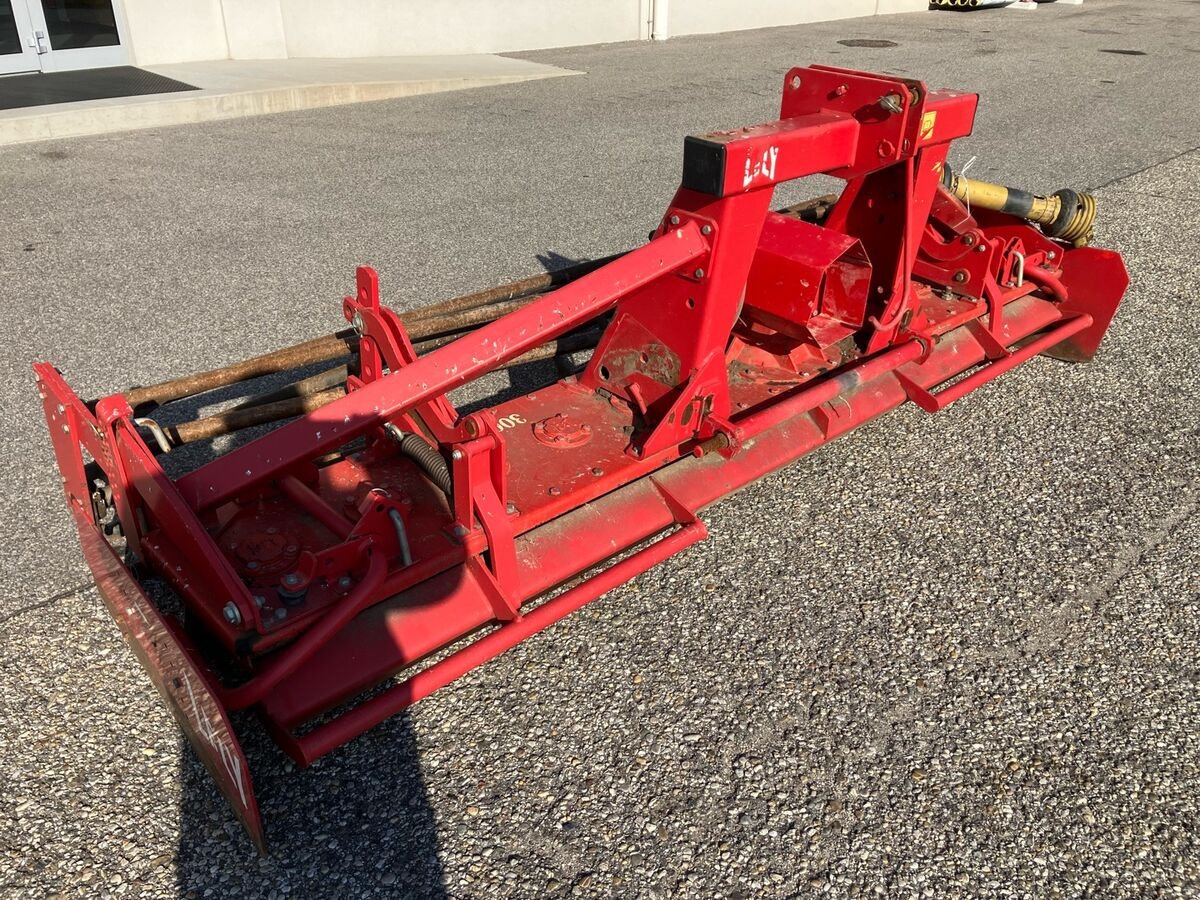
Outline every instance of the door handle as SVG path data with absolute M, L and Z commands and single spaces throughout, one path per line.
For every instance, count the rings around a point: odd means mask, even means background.
M 46 33 L 40 30 L 35 32 L 34 44 L 39 55 L 42 55 L 48 53 L 50 48 L 46 41 Z

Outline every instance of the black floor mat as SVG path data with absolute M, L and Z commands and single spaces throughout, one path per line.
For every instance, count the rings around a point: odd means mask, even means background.
M 13 109 L 79 101 L 194 90 L 198 90 L 194 86 L 130 66 L 114 67 L 73 71 L 0 77 L 0 109 Z

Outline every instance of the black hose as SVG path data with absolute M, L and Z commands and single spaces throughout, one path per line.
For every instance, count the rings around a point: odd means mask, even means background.
M 438 450 L 418 434 L 403 432 L 391 424 L 385 426 L 385 431 L 396 441 L 399 451 L 418 465 L 430 479 L 448 498 L 452 498 L 453 489 L 451 474 L 445 459 Z

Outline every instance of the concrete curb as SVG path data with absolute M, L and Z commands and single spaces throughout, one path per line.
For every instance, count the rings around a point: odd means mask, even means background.
M 190 124 L 244 117 L 477 88 L 583 73 L 541 65 L 538 71 L 392 81 L 348 82 L 282 86 L 231 92 L 204 90 L 34 107 L 0 112 L 0 146 L 150 128 Z

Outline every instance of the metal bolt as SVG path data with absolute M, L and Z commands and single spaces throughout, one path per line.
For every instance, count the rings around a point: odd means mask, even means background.
M 454 536 L 461 538 L 467 536 L 468 530 L 463 524 L 456 524 L 452 529 Z
M 232 600 L 223 607 L 223 615 L 226 621 L 232 625 L 238 625 L 241 621 L 241 614 L 236 604 Z
M 962 283 L 966 281 L 968 277 L 967 272 L 960 270 L 954 273 L 953 279 L 957 283 Z
M 1054 250 L 1047 251 L 1046 257 L 1048 260 L 1052 260 L 1056 258 L 1057 254 Z
M 360 336 L 362 335 L 365 328 L 365 324 L 360 311 L 356 311 L 351 321 L 351 325 L 355 332 Z
M 69 433 L 70 429 L 69 428 L 69 424 L 65 423 L 62 426 L 62 431 L 65 433 Z
M 463 459 L 463 453 L 460 449 L 455 449 L 451 455 L 453 460 L 459 460 Z
M 680 224 L 680 217 L 677 215 L 672 215 L 669 219 L 669 224 L 676 226 Z
M 704 235 L 712 235 L 713 229 L 711 225 L 706 224 L 701 227 L 701 233 Z
M 553 496 L 557 496 L 561 494 L 561 490 L 557 486 L 553 486 L 548 489 L 548 493 Z
M 593 467 L 590 472 L 595 476 L 600 476 L 604 474 L 602 469 L 598 467 Z
M 284 576 L 283 581 L 287 586 L 296 586 L 302 581 L 301 577 L 298 573 L 292 572 Z
M 254 599 L 255 604 L 258 608 L 262 608 L 265 604 L 266 601 L 264 596 L 259 595 L 255 595 L 253 599 Z
M 965 246 L 969 247 L 974 246 L 976 242 L 976 236 L 972 233 L 967 233 L 962 236 L 961 241 Z
M 275 611 L 275 618 L 281 620 L 287 617 L 288 613 L 287 609 L 283 607 L 278 607 Z
M 705 274 L 705 270 L 702 268 L 697 268 L 694 273 L 694 276 L 698 279 L 703 278 Z
M 518 511 L 518 509 L 513 502 L 508 502 L 506 505 L 506 512 L 510 515 L 515 515 Z
M 352 584 L 352 578 L 348 575 L 344 575 L 337 580 L 337 585 L 341 590 L 346 590 L 350 588 Z
M 57 407 L 57 411 L 60 415 L 61 414 L 65 413 L 65 409 L 64 405 L 60 404 Z
M 900 114 L 903 110 L 903 100 L 899 94 L 892 93 L 883 96 L 879 99 L 878 104 L 881 108 L 890 113 L 895 114 Z
M 987 251 L 988 247 L 986 244 L 981 244 L 976 248 L 976 252 L 982 253 Z

